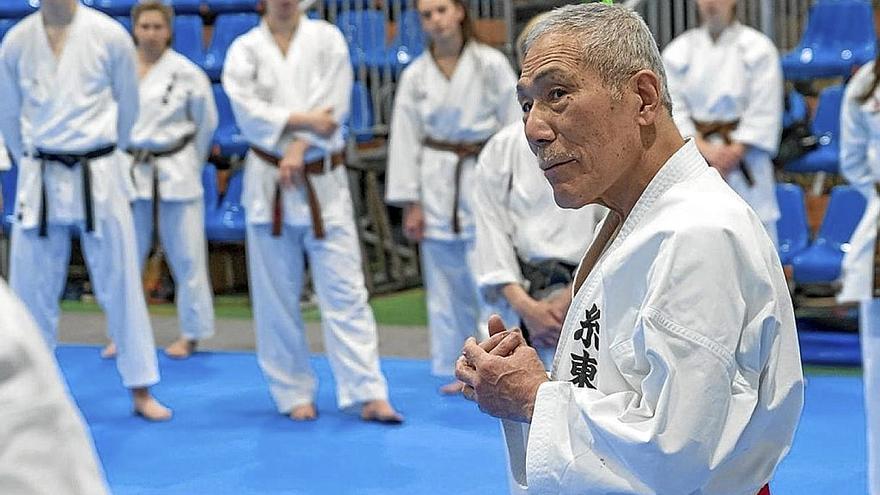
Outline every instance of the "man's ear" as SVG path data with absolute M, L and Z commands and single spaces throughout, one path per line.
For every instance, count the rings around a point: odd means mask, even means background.
M 630 80 L 630 87 L 640 99 L 640 105 L 638 111 L 638 123 L 641 125 L 653 125 L 662 110 L 660 80 L 654 72 L 649 70 L 641 70 L 632 76 Z

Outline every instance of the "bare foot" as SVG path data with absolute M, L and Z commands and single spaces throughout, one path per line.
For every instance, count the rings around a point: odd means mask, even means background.
M 132 389 L 134 413 L 149 421 L 157 422 L 170 420 L 172 416 L 172 411 L 163 405 L 151 395 L 147 387 Z
M 440 387 L 439 392 L 444 395 L 456 395 L 461 393 L 464 387 L 464 383 L 460 381 L 456 380 L 452 382 L 447 384 Z
M 361 413 L 361 419 L 368 421 L 389 424 L 401 424 L 404 420 L 403 416 L 394 410 L 390 403 L 386 400 L 377 399 L 365 403 L 362 408 Z
M 100 354 L 101 358 L 106 359 L 111 359 L 116 357 L 117 353 L 117 349 L 115 343 L 111 342 L 102 349 Z
M 192 340 L 181 337 L 177 340 L 165 348 L 166 355 L 175 359 L 186 359 L 191 356 L 193 352 L 195 352 L 198 342 L 197 340 Z
M 289 415 L 290 419 L 297 421 L 313 421 L 317 419 L 317 411 L 315 405 L 311 403 L 308 404 L 300 405 L 293 408 Z

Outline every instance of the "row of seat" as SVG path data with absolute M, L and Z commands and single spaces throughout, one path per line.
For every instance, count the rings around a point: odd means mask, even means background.
M 344 11 L 336 18 L 336 23 L 344 35 L 349 46 L 351 61 L 354 66 L 389 68 L 398 72 L 424 50 L 425 39 L 417 12 L 409 10 L 401 14 L 394 39 L 386 43 L 388 24 L 384 13 L 377 10 Z M 222 14 L 216 18 L 211 40 L 206 48 L 203 43 L 204 26 L 201 16 L 183 14 L 175 16 L 173 47 L 205 70 L 213 81 L 219 80 L 228 48 L 237 37 L 259 24 L 259 17 L 256 13 Z M 0 40 L 15 23 L 17 19 L 0 19 Z M 115 18 L 131 32 L 132 22 L 129 16 L 120 15 Z M 309 11 L 310 17 L 317 17 L 317 12 Z
M 804 192 L 802 188 L 794 184 L 777 184 L 777 197 L 781 213 L 777 226 L 779 241 L 779 254 L 783 265 L 792 265 L 794 282 L 801 284 L 827 284 L 838 280 L 841 274 L 842 261 L 852 235 L 866 208 L 866 200 L 863 195 L 850 186 L 844 185 L 837 186 L 832 189 L 825 215 L 815 238 L 811 243 L 807 221 Z
M 806 28 L 797 46 L 782 58 L 783 71 L 787 80 L 808 80 L 830 77 L 848 77 L 854 68 L 871 61 L 875 58 L 876 36 L 873 21 L 873 13 L 870 0 L 818 0 L 810 9 Z
M 257 0 L 162 0 L 172 6 L 177 13 L 184 14 L 197 14 L 205 12 L 221 13 L 254 12 L 258 2 Z M 0 4 L 0 18 L 6 18 L 15 19 L 23 17 L 39 9 L 39 0 L 3 0 Z M 112 15 L 128 15 L 138 0 L 80 0 L 83 4 L 97 9 Z

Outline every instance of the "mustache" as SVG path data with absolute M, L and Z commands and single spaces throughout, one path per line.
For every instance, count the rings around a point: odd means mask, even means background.
M 558 163 L 562 163 L 567 161 L 574 160 L 577 158 L 574 153 L 561 151 L 557 152 L 545 150 L 538 150 L 537 157 L 540 163 L 545 164 Z

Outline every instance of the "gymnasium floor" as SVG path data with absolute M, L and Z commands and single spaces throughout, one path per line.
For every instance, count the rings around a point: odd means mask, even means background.
M 443 397 L 434 392 L 441 382 L 429 376 L 425 329 L 421 326 L 382 325 L 379 330 L 383 356 L 408 356 L 382 359 L 393 401 L 408 418 L 403 426 L 391 427 L 365 423 L 353 415 L 337 410 L 327 360 L 318 354 L 313 358 L 321 384 L 318 401 L 319 421 L 296 425 L 275 412 L 251 349 L 251 320 L 232 317 L 219 320 L 218 337 L 206 343 L 216 351 L 198 353 L 188 361 L 172 361 L 159 354 L 163 380 L 155 389 L 158 396 L 176 409 L 173 422 L 150 425 L 132 416 L 126 393 L 121 387 L 112 361 L 100 360 L 96 344 L 103 339 L 103 318 L 92 312 L 67 311 L 62 319 L 62 337 L 68 342 L 86 342 L 92 345 L 68 344 L 59 347 L 58 358 L 71 389 L 91 429 L 113 493 L 123 495 L 146 494 L 179 495 L 272 494 L 502 494 L 506 489 L 503 447 L 497 423 L 460 398 Z M 775 495 L 865 494 L 865 449 L 861 381 L 857 369 L 809 368 L 806 405 L 794 447 L 771 485 Z M 153 315 L 159 345 L 173 338 L 174 316 Z M 315 353 L 320 351 L 317 326 L 311 323 L 309 332 Z M 222 349 L 244 345 L 245 352 Z

